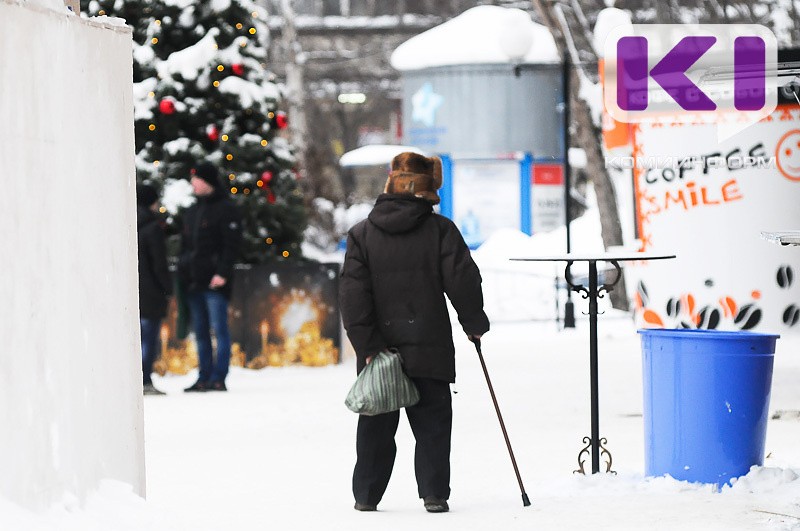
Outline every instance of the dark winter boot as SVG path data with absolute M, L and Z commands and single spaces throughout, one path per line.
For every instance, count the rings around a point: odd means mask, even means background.
M 153 384 L 151 382 L 143 384 L 143 395 L 151 395 L 153 396 L 158 395 L 165 395 L 166 393 L 155 388 Z
M 205 392 L 207 389 L 207 383 L 202 381 L 197 381 L 191 386 L 183 390 L 186 392 Z
M 377 509 L 376 505 L 367 504 L 363 504 L 358 502 L 356 502 L 354 506 L 354 509 L 358 511 L 367 512 L 372 512 L 377 510 Z
M 441 513 L 449 511 L 449 506 L 446 500 L 432 496 L 428 496 L 424 498 L 424 506 L 427 511 L 431 513 Z
M 224 381 L 216 381 L 214 382 L 209 382 L 207 385 L 206 390 L 209 391 L 227 391 L 227 389 L 226 385 Z

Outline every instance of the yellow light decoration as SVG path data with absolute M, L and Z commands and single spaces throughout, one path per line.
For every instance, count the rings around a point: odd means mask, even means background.
M 227 136 L 229 135 L 224 134 L 221 138 L 223 142 L 227 142 L 229 137 Z
M 100 10 L 98 13 L 99 16 L 105 16 L 106 14 L 107 13 L 103 10 Z
M 228 177 L 231 181 L 235 179 L 235 174 L 231 173 Z
M 254 12 L 251 13 L 252 17 L 254 18 L 258 18 L 258 13 L 254 11 Z
M 262 139 L 261 144 L 262 146 L 266 147 L 268 145 L 268 141 L 264 139 Z
M 224 66 L 220 64 L 220 65 L 217 66 L 217 70 L 221 72 L 224 70 Z
M 244 26 L 240 23 L 237 23 L 236 25 L 236 29 L 241 30 L 243 27 Z
M 271 245 L 273 243 L 273 239 L 270 237 L 269 236 L 266 240 L 267 243 Z
M 249 188 L 245 188 L 244 190 L 244 194 L 247 195 L 250 193 L 250 189 Z
M 150 98 L 154 98 L 155 97 L 155 93 L 152 91 L 148 93 L 148 97 Z
M 160 165 L 160 161 L 156 160 L 153 163 L 155 167 L 158 167 Z
M 161 24 L 161 20 L 156 20 L 155 23 L 158 26 L 162 25 Z
M 167 212 L 167 209 L 163 206 L 159 208 L 159 212 L 162 214 L 163 214 Z
M 226 160 L 230 161 L 234 158 L 232 154 L 227 154 L 226 156 Z
M 148 128 L 150 131 L 154 131 L 156 128 L 155 124 L 150 124 L 148 127 Z
M 292 290 L 290 294 L 283 297 L 270 307 L 269 316 L 261 322 L 266 324 L 266 330 L 262 329 L 262 340 L 261 353 L 247 363 L 247 367 L 253 369 L 275 366 L 282 366 L 300 363 L 309 366 L 322 366 L 338 362 L 340 352 L 331 339 L 322 337 L 322 325 L 327 312 L 326 306 L 302 290 Z
M 230 187 L 232 188 L 230 190 L 232 194 L 236 194 L 238 191 L 239 190 L 235 187 Z
M 158 43 L 158 38 L 154 37 L 151 39 L 151 43 L 154 45 Z
M 220 83 L 219 81 L 214 81 L 213 84 L 214 87 L 219 87 Z
M 274 118 L 275 115 L 274 112 L 269 112 L 268 114 L 268 118 L 270 119 Z
M 243 48 L 244 47 L 248 44 L 247 43 L 246 41 L 241 41 L 240 46 L 241 47 Z
M 264 182 L 262 180 L 258 180 L 256 184 L 260 188 L 264 186 Z
M 251 27 L 249 30 L 249 33 L 252 35 L 256 34 L 256 29 Z
M 289 251 L 283 251 L 282 254 L 283 257 L 285 258 L 289 257 L 290 254 Z

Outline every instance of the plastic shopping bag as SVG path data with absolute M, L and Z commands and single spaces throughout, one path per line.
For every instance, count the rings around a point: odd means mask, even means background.
M 374 356 L 371 362 L 361 371 L 346 397 L 345 404 L 351 411 L 364 415 L 376 415 L 393 411 L 416 404 L 420 398 L 419 393 L 414 384 L 404 372 L 400 355 L 397 351 L 383 351 Z

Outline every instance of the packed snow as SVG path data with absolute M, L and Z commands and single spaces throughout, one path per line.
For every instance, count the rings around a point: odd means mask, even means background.
M 281 529 L 479 529 L 640 530 L 644 528 L 723 530 L 800 529 L 800 452 L 796 444 L 800 418 L 800 357 L 800 336 L 785 336 L 778 341 L 770 413 L 783 412 L 768 423 L 766 462 L 730 486 L 722 488 L 643 476 L 642 368 L 639 341 L 630 315 L 602 306 L 599 327 L 600 431 L 613 458 L 612 468 L 617 474 L 575 475 L 582 438 L 589 433 L 588 325 L 585 300 L 575 298 L 578 328 L 560 331 L 555 319 L 555 284 L 562 265 L 509 261 L 511 257 L 564 252 L 565 229 L 530 236 L 511 230 L 497 232 L 473 254 L 483 273 L 486 308 L 493 326 L 483 339 L 483 352 L 532 507 L 524 507 L 475 350 L 455 325 L 458 381 L 454 387 L 451 512 L 446 515 L 428 515 L 417 498 L 413 467 L 413 435 L 404 419 L 397 433 L 398 453 L 392 480 L 376 514 L 354 512 L 350 484 L 354 455 L 356 417 L 342 403 L 355 375 L 355 361 L 350 354 L 338 366 L 269 368 L 258 371 L 232 368 L 228 381 L 229 393 L 184 394 L 197 375 L 155 377 L 155 385 L 169 393 L 164 397 L 145 397 L 147 502 L 134 495 L 127 484 L 104 481 L 83 506 L 69 496 L 43 514 L 32 513 L 0 498 L 0 529 L 34 531 L 197 531 Z M 597 210 L 593 208 L 571 225 L 574 252 L 602 251 Z M 370 203 L 346 209 L 318 199 L 314 207 L 333 216 L 344 231 L 370 211 Z M 175 180 L 165 193 L 165 206 L 185 191 L 170 190 L 189 183 Z
M 285 367 L 256 371 L 234 368 L 229 378 L 229 392 L 187 396 L 181 389 L 194 381 L 196 374 L 158 378 L 155 385 L 169 393 L 164 397 L 145 397 L 145 428 L 148 501 L 135 497 L 126 485 L 106 481 L 84 506 L 69 498 L 38 516 L 0 499 L 0 528 L 17 531 L 145 531 L 297 529 L 480 529 L 639 530 L 647 528 L 720 530 L 797 529 L 800 522 L 800 451 L 797 447 L 798 419 L 769 421 L 766 463 L 719 493 L 710 486 L 643 476 L 642 382 L 639 340 L 629 318 L 610 313 L 600 317 L 600 429 L 613 458 L 614 474 L 574 475 L 582 438 L 589 432 L 588 337 L 586 319 L 579 314 L 577 329 L 558 332 L 554 323 L 495 323 L 483 342 L 484 355 L 532 507 L 524 508 L 486 384 L 472 345 L 456 332 L 458 380 L 453 398 L 454 415 L 451 512 L 445 515 L 426 514 L 417 495 L 413 469 L 413 437 L 404 419 L 397 434 L 398 454 L 392 480 L 377 513 L 359 513 L 353 510 L 350 483 L 354 454 L 356 417 L 342 403 L 356 372 L 353 358 L 325 368 Z M 800 359 L 793 355 L 800 347 L 798 337 L 779 339 L 770 411 L 799 408 Z M 530 296 L 520 290 L 519 299 Z

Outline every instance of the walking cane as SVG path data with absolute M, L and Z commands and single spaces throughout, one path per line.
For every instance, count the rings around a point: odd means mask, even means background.
M 494 405 L 505 440 L 512 463 L 521 492 L 524 507 L 532 505 L 525 491 L 518 467 L 511 446 L 504 423 L 489 376 L 484 359 L 482 355 L 481 347 L 481 343 L 479 338 L 470 337 L 469 339 L 474 343 L 480 360 L 487 383 Z

